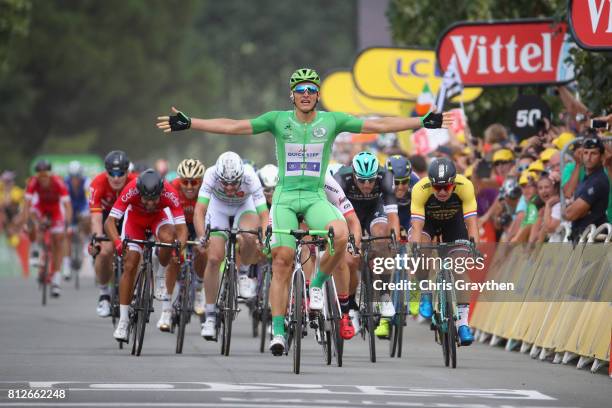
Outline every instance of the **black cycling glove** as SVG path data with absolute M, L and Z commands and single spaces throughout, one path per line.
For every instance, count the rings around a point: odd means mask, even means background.
M 175 115 L 169 117 L 169 121 L 170 127 L 172 131 L 179 131 L 189 129 L 191 126 L 191 119 L 180 111 Z
M 429 112 L 429 113 L 424 116 L 420 118 L 422 123 L 423 127 L 431 129 L 434 129 L 441 128 L 443 120 L 443 116 L 442 113 Z

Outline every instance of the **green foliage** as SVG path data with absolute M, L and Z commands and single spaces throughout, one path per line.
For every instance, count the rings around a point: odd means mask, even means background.
M 39 0 L 0 0 L 0 70 L 0 118 L 0 160 L 2 167 L 15 166 L 23 176 L 29 160 L 37 154 L 60 150 L 64 153 L 89 152 L 101 155 L 112 149 L 125 149 L 134 160 L 152 160 L 158 157 L 168 157 L 173 165 L 189 154 L 210 163 L 224 150 L 232 149 L 255 160 L 273 160 L 272 138 L 264 135 L 251 140 L 190 132 L 168 135 L 155 128 L 156 116 L 169 113 L 172 104 L 195 117 L 251 117 L 270 109 L 289 109 L 288 76 L 299 66 L 312 65 L 321 72 L 347 64 L 354 55 L 355 7 L 354 2 L 329 2 L 325 0 L 311 0 L 306 8 L 300 0 L 262 0 L 258 2 L 202 0 Z
M 472 21 L 493 19 L 542 18 L 553 18 L 559 21 L 566 21 L 567 7 L 567 0 L 462 0 L 451 2 L 443 0 L 391 0 L 388 12 L 393 37 L 396 43 L 401 46 L 416 45 L 434 48 L 440 35 L 447 26 L 455 22 L 465 20 Z M 582 99 L 593 112 L 598 112 L 612 104 L 611 80 L 612 76 L 612 64 L 611 53 L 593 53 L 578 49 L 573 52 L 577 74 L 578 88 Z M 508 123 L 507 110 L 517 95 L 517 88 L 487 88 L 478 100 L 466 107 L 472 130 L 475 135 L 481 135 L 485 127 L 494 122 Z M 531 87 L 523 91 L 542 93 L 543 89 Z M 556 100 L 554 105 L 559 106 Z

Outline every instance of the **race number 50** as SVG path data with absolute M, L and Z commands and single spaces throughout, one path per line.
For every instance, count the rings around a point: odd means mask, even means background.
M 515 123 L 516 127 L 520 128 L 529 127 L 534 127 L 536 121 L 542 117 L 542 112 L 538 109 L 524 109 L 520 110 L 517 110 L 517 113 Z

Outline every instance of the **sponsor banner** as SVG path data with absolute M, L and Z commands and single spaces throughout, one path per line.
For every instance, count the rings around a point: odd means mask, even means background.
M 582 48 L 590 50 L 612 50 L 612 3 L 608 0 L 569 0 L 569 13 L 568 17 L 571 30 L 576 43 Z
M 335 71 L 326 76 L 321 85 L 321 101 L 325 109 L 329 111 L 338 111 L 360 116 L 367 115 L 398 116 L 406 116 L 411 112 L 414 107 L 414 103 L 371 98 L 363 94 L 356 88 L 350 71 Z
M 612 324 L 612 282 L 610 278 L 612 255 L 610 244 L 582 244 L 574 248 L 571 243 L 545 244 L 538 247 L 515 246 L 510 250 L 499 245 L 490 270 L 492 274 L 486 278 L 515 283 L 514 300 L 509 297 L 510 292 L 490 291 L 480 296 L 471 322 L 472 327 L 509 339 L 519 340 L 560 353 L 567 351 L 580 355 L 610 361 L 610 328 Z
M 30 164 L 30 174 L 32 175 L 36 174 L 34 168 L 37 162 L 44 159 L 51 163 L 53 173 L 57 174 L 64 177 L 68 174 L 68 166 L 71 161 L 79 161 L 83 167 L 84 173 L 87 176 L 92 177 L 101 172 L 104 171 L 104 163 L 102 159 L 95 155 L 86 154 L 76 155 L 59 155 L 49 154 L 47 155 L 41 155 L 34 158 Z
M 434 50 L 400 48 L 367 48 L 357 56 L 353 66 L 353 79 L 358 90 L 365 95 L 375 98 L 415 101 L 427 83 L 433 95 L 437 93 L 442 84 L 442 75 L 437 67 L 435 54 Z M 475 100 L 482 92 L 482 88 L 465 88 L 463 94 L 453 97 L 450 102 L 458 103 L 461 99 L 466 103 Z
M 517 137 L 519 142 L 530 137 L 536 135 L 541 128 L 539 126 L 541 119 L 546 118 L 550 119 L 551 115 L 551 111 L 548 105 L 540 96 L 534 95 L 520 95 L 513 104 L 510 110 L 510 116 L 511 122 L 510 127 L 512 131 Z
M 556 23 L 552 20 L 510 20 L 493 22 L 460 22 L 447 28 L 439 40 L 436 50 L 438 64 L 444 70 L 454 57 L 464 86 L 484 86 L 542 84 L 564 83 L 574 79 L 573 65 L 566 61 L 572 46 L 565 23 Z

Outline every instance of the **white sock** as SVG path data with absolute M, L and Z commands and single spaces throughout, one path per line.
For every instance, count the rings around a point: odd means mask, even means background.
M 171 310 L 172 306 L 172 304 L 171 300 L 166 300 L 162 301 L 162 311 L 166 311 Z
M 239 268 L 239 274 L 241 275 L 248 274 L 250 267 L 250 265 L 241 265 Z
M 108 284 L 104 284 L 106 285 L 99 285 L 99 295 L 102 296 L 110 296 L 111 294 L 110 288 Z
M 122 321 L 127 322 L 129 319 L 129 305 L 126 305 L 120 304 L 120 308 L 119 306 L 120 312 L 120 321 Z
M 67 256 L 63 258 L 63 268 L 65 271 L 69 271 L 70 269 L 71 264 L 70 257 Z
M 459 306 L 458 304 L 459 319 L 457 323 L 457 327 L 459 327 L 463 325 L 468 325 L 469 305 L 470 304 L 460 304 Z
M 203 286 L 203 279 L 201 278 L 196 274 L 195 281 L 195 287 L 196 291 L 201 290 Z
M 210 318 L 216 319 L 216 305 L 214 304 L 205 304 L 205 311 L 207 319 Z
M 60 286 L 61 280 L 60 272 L 58 271 L 57 271 L 53 273 L 52 277 L 51 282 L 53 285 Z

